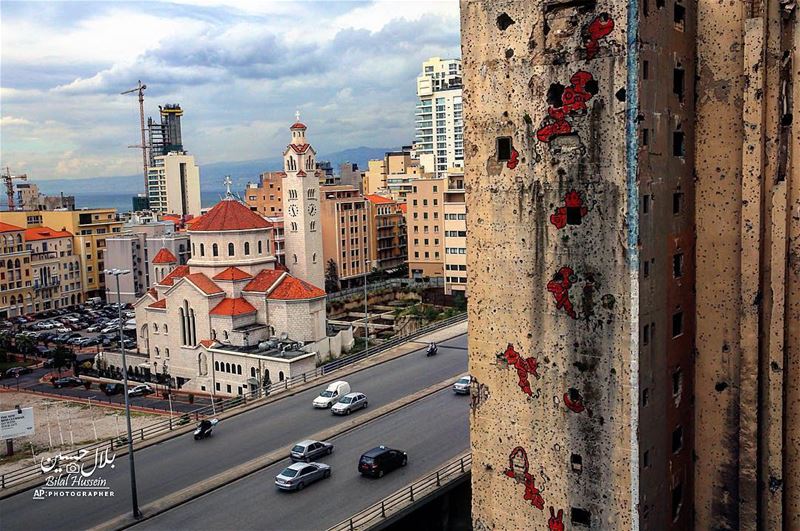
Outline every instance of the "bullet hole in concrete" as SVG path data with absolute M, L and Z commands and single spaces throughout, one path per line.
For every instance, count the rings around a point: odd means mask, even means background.
M 547 91 L 546 100 L 549 105 L 553 107 L 562 107 L 563 105 L 562 97 L 565 89 L 564 85 L 557 83 L 552 83 Z
M 580 474 L 583 468 L 582 460 L 582 456 L 578 454 L 572 453 L 570 459 L 572 470 Z
M 665 0 L 656 0 L 656 5 L 658 9 L 665 7 Z
M 773 476 L 770 476 L 769 483 L 769 488 L 772 493 L 774 493 L 781 488 L 782 484 L 782 480 Z
M 624 102 L 626 99 L 626 90 L 625 88 L 621 88 L 615 93 L 615 97 L 619 100 L 617 101 Z
M 512 58 L 514 54 L 514 50 L 511 48 L 510 48 L 505 51 L 505 57 L 508 59 Z
M 532 120 L 529 114 L 527 113 L 525 113 L 523 117 L 524 122 L 529 125 L 533 124 L 532 123 Z
M 509 116 L 507 111 L 504 111 L 503 113 L 503 117 L 507 117 L 506 118 Z
M 784 126 L 790 126 L 792 123 L 793 119 L 793 115 L 791 113 L 787 113 L 782 116 L 781 121 L 781 125 Z
M 726 352 L 726 353 L 730 351 L 730 347 L 728 343 L 726 342 L 724 342 L 722 348 L 722 352 Z
M 496 141 L 497 153 L 497 161 L 507 161 L 511 159 L 512 149 L 511 137 L 498 137 Z
M 774 372 L 780 372 L 781 370 L 779 364 L 774 361 L 773 360 L 770 364 L 771 370 Z
M 503 13 L 497 17 L 497 26 L 501 31 L 505 31 L 509 26 L 514 24 L 515 22 L 507 13 Z
M 493 466 L 492 465 L 487 463 L 487 464 L 484 465 L 486 470 L 488 471 L 492 471 L 493 470 Z
M 715 389 L 717 392 L 721 392 L 728 388 L 728 384 L 725 382 L 719 382 L 715 385 Z
M 637 124 L 638 123 L 639 123 L 645 120 L 645 119 L 644 115 L 640 114 L 636 117 Z
M 590 367 L 586 363 L 578 361 L 579 362 L 574 362 L 573 365 L 574 366 L 581 372 L 585 372 Z

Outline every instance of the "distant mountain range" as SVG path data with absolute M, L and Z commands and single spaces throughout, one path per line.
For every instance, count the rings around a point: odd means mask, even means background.
M 59 194 L 82 196 L 92 194 L 135 194 L 141 192 L 142 174 L 100 177 L 73 179 L 32 180 L 44 194 Z M 213 163 L 200 166 L 201 191 L 223 191 L 222 181 L 226 175 L 230 175 L 233 182 L 233 188 L 239 190 L 244 189 L 248 181 L 257 182 L 259 174 L 266 171 L 276 171 L 282 169 L 282 157 L 255 160 Z M 398 148 L 382 148 L 359 147 L 326 154 L 319 154 L 316 159 L 330 161 L 337 172 L 340 164 L 346 162 L 356 163 L 361 169 L 367 169 L 367 160 L 382 159 L 386 151 L 394 151 Z

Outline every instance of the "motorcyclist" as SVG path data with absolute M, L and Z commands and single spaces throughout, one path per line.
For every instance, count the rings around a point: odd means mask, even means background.
M 428 348 L 428 353 L 432 354 L 437 352 L 438 348 L 435 342 L 430 342 Z
M 212 425 L 211 421 L 207 419 L 205 419 L 200 422 L 199 427 L 202 433 L 206 433 L 207 432 L 211 429 Z

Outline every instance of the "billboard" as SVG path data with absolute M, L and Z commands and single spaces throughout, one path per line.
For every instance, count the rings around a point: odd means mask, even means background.
M 0 440 L 29 436 L 34 434 L 34 420 L 33 409 L 29 407 L 18 410 L 17 409 L 0 412 Z

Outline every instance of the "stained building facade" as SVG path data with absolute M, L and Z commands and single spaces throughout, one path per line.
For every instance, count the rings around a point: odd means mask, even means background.
M 467 226 L 470 305 L 470 373 L 474 376 L 471 425 L 474 528 L 628 529 L 798 529 L 796 469 L 798 406 L 798 254 L 800 206 L 796 165 L 797 132 L 790 130 L 797 48 L 795 8 L 780 3 L 725 5 L 668 0 L 633 2 L 515 1 L 485 2 L 462 0 Z

